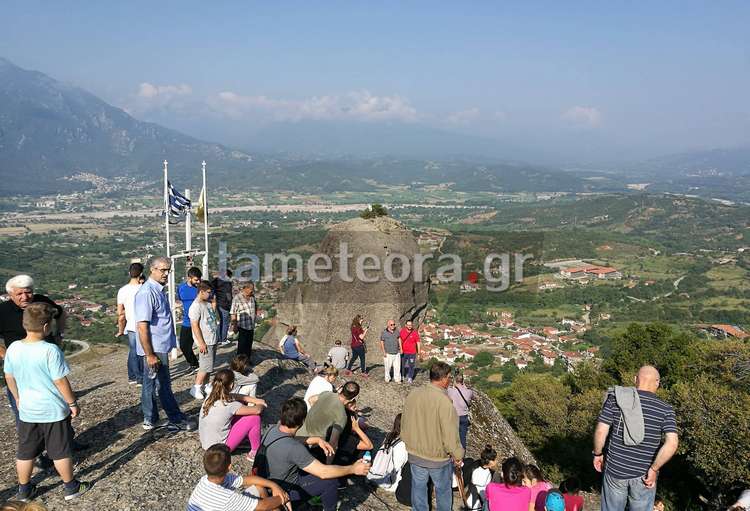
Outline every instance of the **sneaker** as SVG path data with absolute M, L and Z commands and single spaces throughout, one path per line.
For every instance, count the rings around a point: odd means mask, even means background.
M 142 426 L 144 430 L 148 431 L 152 430 L 156 428 L 160 428 L 168 425 L 169 421 L 167 419 L 163 419 L 154 424 L 144 421 L 144 422 Z
M 247 461 L 251 463 L 251 464 L 254 463 L 255 458 L 257 453 L 256 451 L 251 451 L 247 453 L 245 457 Z
M 192 422 L 188 420 L 184 420 L 179 422 L 168 422 L 167 427 L 168 431 L 175 433 L 182 431 L 192 432 L 197 429 L 196 425 Z
M 204 394 L 199 386 L 193 386 L 190 390 L 189 392 L 192 397 L 197 400 L 204 400 L 206 396 Z
M 129 380 L 128 383 L 128 385 L 136 385 L 137 383 L 137 381 L 135 380 Z
M 91 488 L 92 484 L 87 482 L 79 482 L 77 491 L 69 493 L 67 489 L 65 491 L 65 497 L 64 497 L 66 501 L 72 500 L 78 498 L 85 493 Z
M 142 387 L 143 385 L 143 383 L 141 382 L 137 382 L 136 385 L 136 387 Z
M 307 504 L 312 507 L 322 507 L 323 505 L 322 500 L 320 496 L 314 496 L 307 501 Z
M 20 490 L 16 493 L 12 500 L 23 502 L 28 502 L 32 500 L 36 496 L 37 490 L 36 485 L 32 484 L 30 489 L 28 493 L 24 494 L 21 493 Z

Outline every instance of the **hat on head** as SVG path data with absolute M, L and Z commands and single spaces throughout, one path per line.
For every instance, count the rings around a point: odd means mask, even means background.
M 545 502 L 546 511 L 565 511 L 565 504 L 563 495 L 559 491 L 555 490 L 550 490 L 547 495 Z

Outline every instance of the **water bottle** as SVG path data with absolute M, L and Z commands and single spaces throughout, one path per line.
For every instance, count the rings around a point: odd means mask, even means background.
M 153 366 L 146 364 L 147 368 L 147 377 L 152 380 L 156 379 L 160 363 L 160 362 Z
M 372 457 L 370 451 L 366 451 L 363 456 L 363 461 L 367 464 L 371 464 Z

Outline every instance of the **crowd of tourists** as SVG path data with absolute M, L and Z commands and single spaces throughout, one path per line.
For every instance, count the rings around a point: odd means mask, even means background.
M 196 421 L 185 416 L 171 390 L 170 353 L 178 345 L 169 302 L 164 291 L 172 266 L 169 258 L 155 257 L 148 263 L 148 276 L 140 262 L 129 267 L 129 281 L 117 293 L 118 316 L 117 335 L 127 335 L 129 350 L 127 373 L 129 383 L 140 389 L 144 430 L 198 431 L 205 472 L 187 501 L 188 511 L 297 509 L 302 505 L 322 506 L 325 511 L 336 511 L 341 490 L 362 476 L 372 485 L 394 493 L 398 501 L 416 511 L 453 510 L 454 494 L 460 495 L 464 509 L 496 511 L 583 511 L 584 503 L 578 480 L 573 476 L 557 486 L 546 480 L 538 467 L 513 456 L 499 459 L 500 446 L 485 445 L 476 459 L 466 457 L 474 393 L 448 364 L 436 361 L 428 368 L 428 382 L 412 386 L 390 432 L 376 450 L 369 433 L 370 428 L 359 409 L 360 386 L 353 378 L 339 382 L 339 376 L 368 375 L 366 360 L 368 342 L 381 350 L 385 382 L 414 384 L 420 355 L 420 335 L 411 320 L 398 329 L 395 320 L 388 320 L 374 342 L 368 339 L 370 325 L 357 315 L 351 322 L 350 350 L 335 339 L 326 359 L 317 364 L 305 350 L 295 327 L 291 325 L 278 345 L 279 357 L 299 362 L 314 375 L 302 399 L 295 396 L 281 403 L 278 423 L 263 423 L 268 402 L 255 395 L 260 378 L 253 372 L 252 351 L 258 307 L 252 284 L 243 284 L 234 295 L 230 272 L 207 282 L 198 268 L 190 268 L 177 293 L 184 311 L 178 342 L 186 362 L 196 377 L 189 394 L 202 402 Z M 77 499 L 92 486 L 76 479 L 73 470 L 74 433 L 70 420 L 83 413 L 68 378 L 70 370 L 60 345 L 65 329 L 65 311 L 46 296 L 34 294 L 34 283 L 30 276 L 18 275 L 5 284 L 10 300 L 0 304 L 0 332 L 9 406 L 16 419 L 18 491 L 11 506 L 32 505 L 36 490 L 30 479 L 39 458 L 50 459 L 62 480 L 65 500 Z M 678 438 L 673 408 L 656 396 L 660 376 L 655 367 L 645 365 L 638 373 L 633 387 L 615 387 L 607 393 L 594 430 L 592 468 L 602 474 L 602 511 L 653 511 L 664 505 L 655 497 L 659 472 L 677 450 Z M 251 474 L 243 476 L 232 473 L 232 453 L 247 444 L 245 456 L 254 466 Z M 235 334 L 237 348 L 228 368 L 216 368 L 216 346 L 230 343 Z M 160 408 L 167 418 L 160 421 Z

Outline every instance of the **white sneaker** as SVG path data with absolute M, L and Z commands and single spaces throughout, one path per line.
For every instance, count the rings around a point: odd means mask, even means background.
M 202 389 L 198 386 L 193 386 L 190 391 L 190 394 L 193 398 L 197 400 L 201 400 L 205 399 L 205 396 L 201 390 Z
M 205 384 L 203 391 L 204 396 L 206 396 L 206 397 L 211 393 L 212 389 L 212 384 L 208 383 L 209 384 Z

